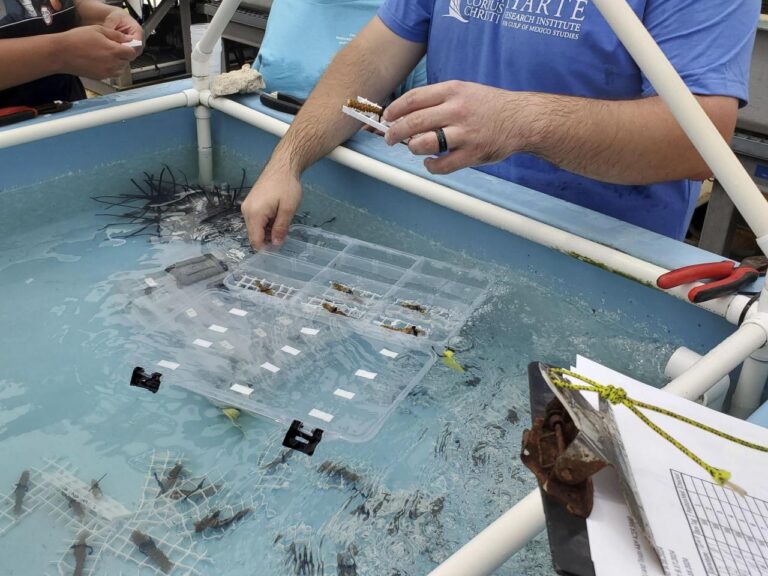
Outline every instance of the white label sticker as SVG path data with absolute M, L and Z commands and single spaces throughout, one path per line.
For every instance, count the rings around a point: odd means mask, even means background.
M 190 318 L 194 318 L 198 315 L 196 311 L 192 308 L 190 308 L 185 311 L 186 315 Z
M 263 329 L 259 328 L 255 329 L 254 330 L 254 335 L 255 333 L 258 337 L 263 338 L 267 336 L 267 334 Z
M 219 333 L 223 333 L 227 332 L 228 328 L 214 324 L 210 326 L 209 325 L 209 330 Z
M 385 348 L 380 351 L 380 354 L 386 357 L 391 358 L 396 358 L 399 354 Z
M 237 308 L 231 308 L 229 311 L 230 314 L 237 316 L 243 317 L 247 315 L 248 313 L 247 311 Z
M 146 277 L 144 280 L 146 284 L 150 287 L 157 287 L 157 283 L 154 279 L 150 277 Z
M 230 389 L 231 390 L 246 396 L 250 396 L 253 392 L 253 389 L 247 386 L 242 385 L 236 383 L 231 386 Z
M 303 327 L 300 332 L 303 334 L 313 336 L 317 335 L 319 332 L 319 330 L 313 328 Z
M 197 338 L 199 339 L 194 340 L 193 344 L 197 345 L 204 348 L 209 348 L 212 344 L 212 342 L 203 339 Z
M 309 416 L 322 420 L 326 422 L 330 422 L 334 416 L 318 409 L 313 409 L 309 412 Z
M 355 375 L 366 379 L 372 380 L 376 378 L 377 374 L 377 373 L 370 372 L 365 370 L 360 369 L 356 371 Z
M 280 368 L 268 362 L 262 364 L 261 367 L 273 373 L 276 373 L 280 371 Z
M 287 345 L 281 348 L 282 351 L 294 356 L 300 354 L 300 350 L 297 349 Z
M 162 361 L 158 362 L 158 366 L 172 370 L 176 370 L 180 365 L 180 364 L 170 361 L 164 360 L 160 360 Z
M 351 392 L 341 389 L 336 389 L 334 392 L 335 395 L 349 400 L 353 399 L 355 395 L 355 393 Z
M 233 350 L 234 348 L 234 346 L 232 344 L 225 340 L 220 341 L 220 345 L 224 348 L 228 350 Z

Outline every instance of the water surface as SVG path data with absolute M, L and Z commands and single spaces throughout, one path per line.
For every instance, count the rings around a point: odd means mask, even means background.
M 468 369 L 461 374 L 438 362 L 396 410 L 375 438 L 367 443 L 323 442 L 312 459 L 298 453 L 286 458 L 281 443 L 285 430 L 266 420 L 242 416 L 246 438 L 207 400 L 177 388 L 164 387 L 156 396 L 127 385 L 142 343 L 142 327 L 125 304 L 124 281 L 163 264 L 211 250 L 248 252 L 237 212 L 204 224 L 181 218 L 158 227 L 99 215 L 121 211 L 98 203 L 92 197 L 136 193 L 130 179 L 142 180 L 144 171 L 157 175 L 163 167 L 157 158 L 143 158 L 2 193 L 0 253 L 0 366 L 0 493 L 11 493 L 22 469 L 43 467 L 46 458 L 58 458 L 87 482 L 108 472 L 101 489 L 130 509 L 138 507 L 153 453 L 170 454 L 171 461 L 182 455 L 191 474 L 211 474 L 227 483 L 227 504 L 252 506 L 255 512 L 219 538 L 191 539 L 210 561 L 201 565 L 201 574 L 254 575 L 424 575 L 533 488 L 532 476 L 518 461 L 521 433 L 528 423 L 527 364 L 536 360 L 569 366 L 580 353 L 653 384 L 662 382 L 663 362 L 678 344 L 617 313 L 596 310 L 572 295 L 543 286 L 527 273 L 478 261 L 316 191 L 308 190 L 296 221 L 394 248 L 481 270 L 498 278 L 491 295 L 460 333 L 458 359 Z M 2 575 L 58 574 L 56 563 L 76 538 L 66 520 L 38 509 L 0 537 Z M 552 575 L 546 541 L 541 536 L 497 573 L 505 575 Z M 232 156 L 220 169 L 218 180 L 240 185 L 242 161 Z M 151 574 L 127 561 L 101 565 L 100 574 Z M 193 172 L 186 149 L 163 158 L 174 168 Z M 190 528 L 176 525 L 153 530 L 180 531 Z

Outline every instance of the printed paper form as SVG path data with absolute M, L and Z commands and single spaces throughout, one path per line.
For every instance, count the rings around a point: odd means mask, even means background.
M 677 576 L 755 576 L 768 574 L 768 484 L 765 480 L 768 469 L 768 455 L 730 442 L 668 417 L 651 413 L 650 418 L 692 451 L 711 464 L 732 472 L 732 481 L 749 492 L 746 498 L 715 484 L 706 472 L 649 428 L 624 407 L 614 407 L 613 412 L 626 457 L 631 464 L 632 477 L 648 528 L 667 574 Z M 586 359 L 578 358 L 576 371 L 599 382 L 623 387 L 631 397 L 668 409 L 739 437 L 763 445 L 768 444 L 768 430 L 716 412 L 649 387 Z M 638 574 L 657 576 L 649 563 L 643 571 L 639 562 L 611 554 L 611 548 L 632 545 L 628 522 L 618 523 L 620 512 L 614 511 L 614 517 L 597 516 L 587 522 L 597 575 Z M 605 495 L 603 485 L 596 483 L 596 510 L 610 508 L 610 495 Z

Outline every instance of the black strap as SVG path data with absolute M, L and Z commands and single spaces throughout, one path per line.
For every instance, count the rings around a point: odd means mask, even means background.
M 760 296 L 760 292 L 756 292 L 750 299 L 743 309 L 739 317 L 737 324 L 739 327 L 743 323 L 745 319 L 748 312 L 754 304 L 756 302 L 757 302 Z

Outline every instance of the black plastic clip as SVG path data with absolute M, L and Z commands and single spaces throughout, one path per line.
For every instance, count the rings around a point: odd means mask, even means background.
M 315 449 L 322 439 L 323 434 L 323 430 L 318 428 L 314 429 L 310 434 L 304 432 L 304 424 L 298 420 L 294 420 L 291 425 L 283 441 L 282 446 L 302 452 L 310 456 L 314 454 Z
M 147 375 L 143 368 L 138 366 L 134 368 L 130 382 L 130 386 L 134 386 L 146 389 L 153 393 L 156 393 L 160 387 L 162 374 L 157 372 L 152 373 L 151 375 Z

